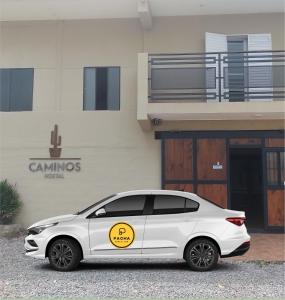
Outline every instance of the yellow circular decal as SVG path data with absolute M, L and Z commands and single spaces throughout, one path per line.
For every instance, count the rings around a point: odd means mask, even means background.
M 121 248 L 125 248 L 130 246 L 133 242 L 135 238 L 135 236 L 134 229 L 129 224 L 125 223 L 118 223 L 114 225 L 110 228 L 109 234 L 109 238 L 111 243 L 116 247 Z

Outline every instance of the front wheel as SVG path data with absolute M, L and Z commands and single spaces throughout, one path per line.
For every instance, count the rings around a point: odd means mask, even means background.
M 219 256 L 219 254 L 218 250 L 216 246 L 212 241 L 205 239 L 197 239 L 188 245 L 185 251 L 185 259 L 188 265 L 192 270 L 199 271 L 207 271 L 213 269 L 217 264 Z
M 48 253 L 49 262 L 54 269 L 58 271 L 70 271 L 75 269 L 78 265 L 81 259 L 81 252 L 78 244 L 74 241 L 70 239 L 68 239 L 62 238 L 64 239 L 59 239 L 54 241 L 49 248 Z

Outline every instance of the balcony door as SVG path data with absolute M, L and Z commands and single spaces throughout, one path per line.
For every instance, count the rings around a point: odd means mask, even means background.
M 206 59 L 206 81 L 210 80 L 210 69 L 214 66 L 207 61 L 216 60 L 216 101 L 242 102 L 245 101 L 271 101 L 273 96 L 273 79 L 271 51 L 272 49 L 271 34 L 257 34 L 235 35 L 229 35 L 214 33 L 210 33 L 206 32 L 205 37 Z M 214 101 L 208 97 L 207 102 Z
M 227 36 L 228 60 L 228 74 L 227 72 L 228 80 L 228 98 L 229 102 L 236 102 L 245 101 L 245 93 L 248 86 L 247 65 L 246 59 L 244 53 L 244 52 L 248 51 L 248 43 L 247 36 Z

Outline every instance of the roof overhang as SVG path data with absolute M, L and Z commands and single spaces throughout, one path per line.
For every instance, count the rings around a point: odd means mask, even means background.
M 144 28 L 149 28 L 151 25 L 151 17 L 170 16 L 210 15 L 233 14 L 266 13 L 275 13 L 284 11 L 284 4 L 283 0 L 275 0 L 273 1 L 263 0 L 176 0 L 0 0 L 0 21 L 39 20 L 61 20 L 84 19 L 132 18 L 139 18 Z

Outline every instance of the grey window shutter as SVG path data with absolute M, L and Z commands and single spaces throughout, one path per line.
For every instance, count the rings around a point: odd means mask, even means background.
M 207 53 L 209 52 L 227 52 L 227 37 L 225 34 L 213 33 L 206 32 L 205 35 L 205 49 Z M 206 83 L 211 81 L 213 79 L 211 75 L 212 74 L 211 70 L 214 66 L 215 67 L 216 77 L 218 77 L 218 62 L 215 64 L 211 63 L 207 63 L 206 66 Z M 206 100 L 209 102 L 216 101 L 220 100 L 218 98 L 218 81 L 216 81 L 216 87 L 213 91 L 213 89 L 207 89 L 207 93 L 210 93 L 215 92 L 217 95 L 216 100 Z M 224 71 L 225 63 L 222 63 L 221 70 L 221 76 L 223 76 Z M 218 55 L 208 54 L 207 54 L 207 58 L 214 57 L 218 58 Z M 222 92 L 222 94 L 228 91 L 222 86 L 221 94 Z M 208 86 L 211 84 L 207 85 Z
M 21 69 L 0 69 L 0 111 L 32 111 L 33 101 L 33 87 L 34 69 L 28 68 Z
M 120 68 L 116 67 L 112 67 L 108 68 L 108 82 L 107 87 L 108 85 L 107 94 L 107 102 L 108 110 L 119 110 L 120 108 Z
M 91 68 L 88 67 L 84 68 L 84 94 L 83 109 L 87 111 L 90 110 L 95 110 L 96 106 L 96 68 Z
M 9 111 L 10 109 L 9 105 L 10 93 L 10 70 L 6 69 L 0 69 L 0 111 Z
M 12 69 L 10 75 L 10 111 L 32 111 L 33 101 L 33 77 L 34 69 Z
M 249 93 L 261 93 L 258 97 L 258 99 L 254 99 L 254 98 L 250 96 L 250 101 L 272 101 L 273 89 L 273 81 L 272 62 L 253 62 L 259 58 L 257 57 L 265 54 L 263 53 L 254 53 L 257 58 L 252 58 L 248 64 L 248 79 Z M 272 51 L 272 47 L 271 34 L 248 34 L 248 51 Z M 272 53 L 270 52 L 266 54 L 269 55 Z M 263 99 L 260 95 L 264 95 Z

